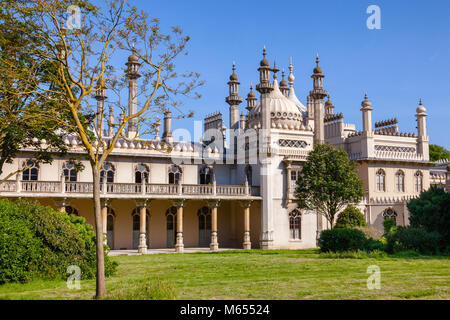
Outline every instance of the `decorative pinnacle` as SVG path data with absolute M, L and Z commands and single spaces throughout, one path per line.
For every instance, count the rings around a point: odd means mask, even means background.
M 293 87 L 294 82 L 295 78 L 293 74 L 293 70 L 292 57 L 290 57 L 290 63 L 289 68 L 290 72 L 288 78 L 289 82 L 289 86 L 292 87 Z
M 263 57 L 266 58 L 266 48 L 264 44 L 263 51 Z
M 277 79 L 277 74 L 276 74 L 279 70 L 276 66 L 276 62 L 274 59 L 274 66 L 272 70 L 273 74 L 274 72 L 273 76 L 274 80 Z
M 233 74 L 236 68 L 235 67 L 235 63 L 233 60 L 233 64 L 232 66 Z
M 282 72 L 282 80 L 286 79 L 285 78 L 285 71 L 283 67 Z
M 317 52 L 316 57 L 316 64 L 318 67 L 319 63 L 319 56 Z
M 419 104 L 421 107 L 422 103 L 422 99 L 420 98 Z

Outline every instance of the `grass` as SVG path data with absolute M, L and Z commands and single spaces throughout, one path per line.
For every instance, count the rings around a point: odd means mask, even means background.
M 342 254 L 321 254 L 316 250 L 253 250 L 249 251 L 237 250 L 211 253 L 165 254 L 134 256 L 120 256 L 112 258 L 120 263 L 117 275 L 106 280 L 108 299 L 314 299 L 450 299 L 450 257 L 421 256 L 416 254 L 394 255 L 352 253 Z M 95 292 L 95 280 L 86 280 L 81 282 L 81 290 L 69 290 L 64 281 L 49 281 L 35 280 L 24 284 L 7 284 L 0 286 L 0 299 L 92 299 Z M 378 265 L 381 271 L 381 290 L 368 290 L 366 285 L 368 276 L 367 267 L 371 265 Z

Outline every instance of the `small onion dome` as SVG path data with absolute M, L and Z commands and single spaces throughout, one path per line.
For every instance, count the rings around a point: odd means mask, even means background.
M 128 57 L 128 62 L 134 62 L 132 63 L 138 62 L 139 59 L 134 53 Z
M 321 74 L 322 72 L 322 68 L 320 66 L 316 66 L 313 71 L 315 75 L 316 74 Z
M 320 74 L 322 73 L 322 69 L 319 65 L 319 56 L 317 53 L 316 58 L 316 66 L 313 71 L 315 75 L 316 74 Z
M 284 79 L 280 81 L 280 87 L 287 87 L 287 81 Z
M 267 67 L 269 66 L 269 62 L 265 57 L 261 60 L 260 65 L 262 67 Z
M 426 112 L 426 108 L 422 105 L 422 100 L 420 100 L 418 108 L 417 107 L 416 111 L 419 115 L 419 113 L 424 113 Z
M 269 67 L 269 62 L 266 58 L 266 50 L 264 45 L 263 52 L 263 58 L 260 62 L 260 66 L 263 67 Z
M 362 100 L 361 106 L 364 107 L 370 107 L 372 104 L 370 100 L 369 101 L 366 93 L 363 102 Z
M 238 77 L 234 71 L 233 72 L 230 76 L 229 79 L 232 81 L 237 81 L 238 79 Z
M 333 106 L 333 104 L 329 97 L 328 98 L 328 99 L 325 104 L 325 106 Z
M 249 92 L 247 97 L 250 98 L 256 98 L 256 96 L 254 92 L 252 91 Z

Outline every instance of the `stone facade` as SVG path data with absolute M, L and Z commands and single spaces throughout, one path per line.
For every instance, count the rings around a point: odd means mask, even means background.
M 313 213 L 297 210 L 293 195 L 295 183 L 308 154 L 317 143 L 329 143 L 347 151 L 351 160 L 356 161 L 359 175 L 364 182 L 365 198 L 358 205 L 369 224 L 381 229 L 383 218 L 394 217 L 398 225 L 408 225 L 407 201 L 430 186 L 430 167 L 426 126 L 426 111 L 421 101 L 416 111 L 417 133 L 399 133 L 397 119 L 377 121 L 372 128 L 372 104 L 366 96 L 361 105 L 363 129 L 357 132 L 355 124 L 345 124 L 343 113 L 336 113 L 324 85 L 324 76 L 318 57 L 312 74 L 313 88 L 306 99 L 306 106 L 295 96 L 292 60 L 289 66 L 289 75 L 278 83 L 277 66 L 270 67 L 265 52 L 259 68 L 258 99 L 252 88 L 246 99 L 246 113 L 238 111 L 243 100 L 239 95 L 239 83 L 235 65 L 228 83 L 229 94 L 225 101 L 229 104 L 230 123 L 227 130 L 220 111 L 205 117 L 203 140 L 194 142 L 175 141 L 172 129 L 172 117 L 170 111 L 165 112 L 161 138 L 158 130 L 154 139 L 136 139 L 136 122 L 129 123 L 126 137 L 118 140 L 115 149 L 102 169 L 102 200 L 103 230 L 109 245 L 114 249 L 135 249 L 144 254 L 148 248 L 171 248 L 180 253 L 186 247 L 208 247 L 213 251 L 221 247 L 238 248 L 316 248 L 317 237 L 321 230 L 329 227 L 325 219 Z M 67 136 L 66 143 L 71 146 L 67 158 L 56 158 L 52 164 L 43 164 L 29 169 L 0 185 L 0 196 L 4 198 L 31 198 L 71 214 L 83 215 L 90 224 L 94 223 L 92 197 L 92 176 L 89 163 L 82 161 L 86 169 L 80 172 L 74 171 L 67 159 L 82 155 L 83 151 L 77 136 Z M 22 167 L 33 157 L 33 150 L 22 150 L 13 163 L 4 165 L 5 175 Z M 138 69 L 130 68 L 130 86 L 129 113 L 135 113 L 137 109 L 136 93 Z M 97 129 L 105 132 L 105 141 L 113 135 L 114 111 L 110 107 L 107 124 L 99 123 Z M 97 98 L 99 113 L 104 113 L 104 98 Z M 139 64 L 132 55 L 126 65 Z M 167 144 L 173 149 L 170 153 L 164 151 Z

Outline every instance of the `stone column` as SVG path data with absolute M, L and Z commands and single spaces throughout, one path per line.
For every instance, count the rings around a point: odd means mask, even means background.
M 183 200 L 177 200 L 173 201 L 173 207 L 174 205 L 177 209 L 176 220 L 177 218 L 177 234 L 176 238 L 175 251 L 179 253 L 180 253 L 184 252 L 183 233 L 183 209 L 186 204 L 186 200 L 182 199 Z
M 220 204 L 220 200 L 213 200 L 207 202 L 208 207 L 211 208 L 211 237 L 210 250 L 215 251 L 217 251 L 219 247 L 218 240 L 217 216 L 217 209 Z
M 243 249 L 247 250 L 251 249 L 250 230 L 250 208 L 252 201 L 248 200 L 244 200 L 246 201 L 241 201 L 240 203 L 244 210 L 244 230 Z
M 286 192 L 285 207 L 286 205 L 286 208 L 290 201 L 291 185 L 291 169 L 292 171 L 291 161 L 284 161 L 286 170 Z
M 138 252 L 142 254 L 146 254 L 147 252 L 147 242 L 146 235 L 147 227 L 146 229 L 147 224 L 146 219 L 147 207 L 148 201 L 144 200 L 143 201 L 139 201 L 138 200 L 137 205 L 139 209 L 140 217 L 140 232 L 139 239 Z
M 101 209 L 102 223 L 102 227 L 104 240 L 104 244 L 108 243 L 107 242 L 107 212 L 108 206 L 110 203 L 109 199 L 101 199 Z

